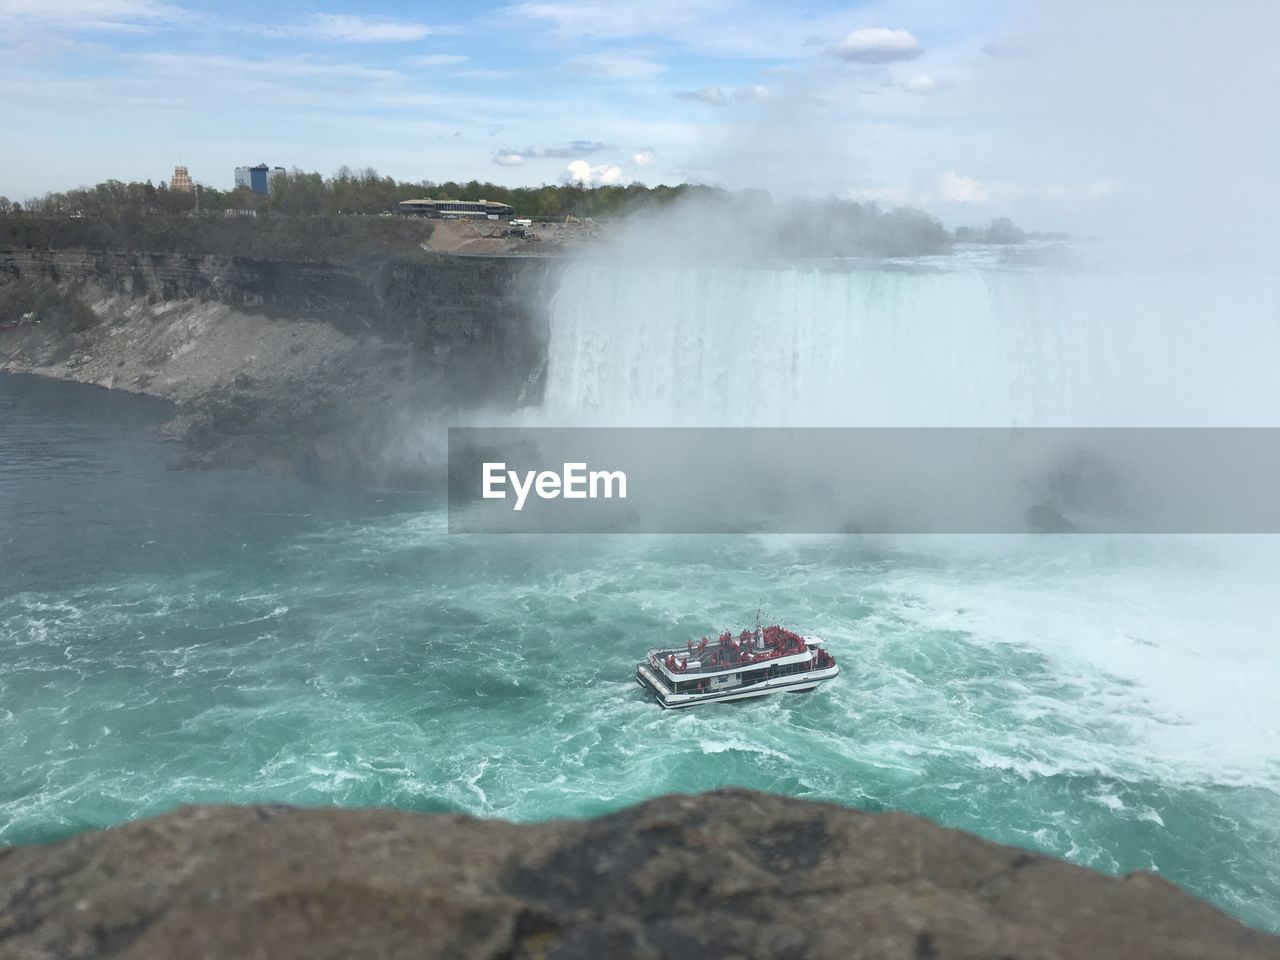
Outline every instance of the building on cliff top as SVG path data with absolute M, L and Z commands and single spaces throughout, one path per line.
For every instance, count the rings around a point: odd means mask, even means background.
M 194 185 L 186 166 L 178 165 L 174 167 L 174 172 L 170 184 L 170 189 L 174 191 L 188 193 L 193 191 Z
M 251 167 L 236 167 L 234 172 L 235 188 L 245 187 L 256 194 L 267 195 L 271 193 L 270 178 L 278 174 L 286 174 L 285 168 L 278 166 L 272 168 L 264 163 Z
M 401 201 L 398 205 L 399 212 L 407 215 L 453 218 L 484 218 L 495 219 L 511 217 L 514 211 L 510 205 L 483 199 L 472 201 L 438 200 L 424 198 Z

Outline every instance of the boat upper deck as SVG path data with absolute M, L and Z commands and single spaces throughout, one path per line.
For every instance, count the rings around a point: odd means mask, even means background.
M 743 632 L 736 637 L 727 632 L 714 639 L 704 637 L 698 642 L 689 642 L 684 648 L 674 647 L 649 649 L 646 655 L 648 662 L 674 680 L 740 671 L 761 664 L 767 665 L 806 662 L 814 657 L 811 647 L 821 645 L 821 639 L 814 637 L 804 637 L 777 626 L 771 626 Z

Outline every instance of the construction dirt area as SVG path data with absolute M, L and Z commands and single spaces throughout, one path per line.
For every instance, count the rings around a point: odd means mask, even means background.
M 430 252 L 464 255 L 507 255 L 520 256 L 555 255 L 581 249 L 602 241 L 609 228 L 588 219 L 570 218 L 567 222 L 533 221 L 531 226 L 517 226 L 506 220 L 443 219 L 430 221 L 433 228 L 429 238 L 421 246 Z

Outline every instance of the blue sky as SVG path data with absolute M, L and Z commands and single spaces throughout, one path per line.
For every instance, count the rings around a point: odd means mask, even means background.
M 370 167 L 406 180 L 482 179 L 503 183 L 696 181 L 921 205 L 951 221 L 976 222 L 997 213 L 1026 213 L 1050 228 L 1111 200 L 1134 168 L 1077 147 L 1111 90 L 1090 81 L 1100 75 L 1122 83 L 1149 67 L 1114 62 L 1128 38 L 1111 53 L 1092 15 L 1123 8 L 1094 3 L 1042 5 L 1014 0 L 765 3 L 754 0 L 516 0 L 506 3 L 202 3 L 179 0 L 0 0 L 1 192 L 15 199 L 108 178 L 165 180 L 183 162 L 198 181 L 229 188 L 234 165 L 259 162 L 331 173 L 340 165 Z M 1107 128 L 1111 146 L 1131 147 L 1123 123 Z M 1078 39 L 1101 43 L 1095 63 L 1083 56 Z M 1062 23 L 1044 10 L 1090 9 Z M 1139 14 L 1121 29 L 1146 26 Z

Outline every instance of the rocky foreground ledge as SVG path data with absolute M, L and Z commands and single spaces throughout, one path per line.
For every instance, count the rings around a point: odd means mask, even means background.
M 1280 958 L 1280 939 L 1248 928 L 1150 873 L 1114 878 L 899 814 L 872 814 L 736 789 L 692 797 L 670 795 L 600 819 L 531 825 L 379 810 L 195 807 L 57 843 L 0 850 L 0 958 L 207 958 L 291 960 L 334 958 L 635 958 L 690 957 L 970 960 L 1091 960 Z

